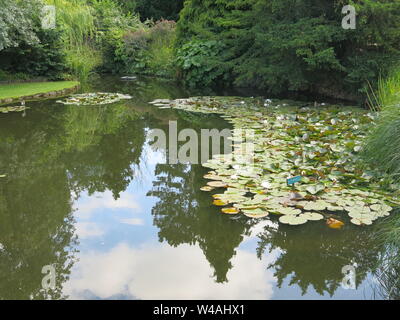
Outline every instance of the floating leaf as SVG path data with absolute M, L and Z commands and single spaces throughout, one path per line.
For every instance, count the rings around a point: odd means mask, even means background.
M 305 217 L 293 215 L 285 215 L 281 217 L 280 216 L 279 221 L 284 224 L 295 225 L 299 225 L 307 223 L 307 219 Z
M 118 93 L 108 93 L 98 92 L 96 93 L 92 93 L 76 94 L 64 100 L 60 100 L 55 102 L 67 105 L 87 106 L 92 105 L 102 105 L 115 103 L 122 100 L 128 99 L 132 99 L 131 96 Z
M 218 188 L 223 188 L 227 187 L 226 183 L 225 183 L 221 181 L 210 181 L 212 182 L 208 182 L 207 185 L 211 187 Z
M 282 208 L 278 210 L 279 213 L 285 215 L 296 215 L 301 214 L 302 211 L 298 209 L 288 208 Z
M 243 214 L 248 217 L 253 218 L 261 218 L 266 217 L 270 214 L 266 211 L 261 209 L 256 209 L 252 210 L 246 209 L 247 210 L 242 210 Z
M 225 208 L 221 209 L 222 212 L 226 214 L 232 215 L 237 214 L 240 212 L 237 208 Z
M 361 218 L 355 218 L 351 219 L 351 222 L 356 225 L 370 225 L 374 222 L 372 220 L 365 217 L 366 218 L 362 217 L 359 217 Z
M 208 174 L 204 175 L 204 178 L 210 180 L 223 180 L 223 178 L 222 177 L 215 174 Z
M 342 221 L 331 218 L 330 217 L 327 221 L 327 224 L 330 228 L 335 229 L 341 229 L 344 225 L 344 223 Z
M 0 113 L 18 112 L 22 112 L 30 108 L 23 106 L 10 106 L 8 107 L 0 107 Z
M 319 185 L 312 185 L 307 187 L 306 190 L 308 192 L 313 195 L 315 195 L 324 190 L 325 188 L 325 186 L 321 184 L 317 184 Z
M 214 205 L 219 206 L 225 206 L 229 204 L 227 203 L 226 203 L 221 200 L 217 199 L 218 200 L 214 200 L 213 203 Z
M 350 112 L 346 111 L 317 110 L 293 107 L 289 111 L 282 108 L 271 108 L 266 112 L 255 99 L 240 99 L 232 97 L 195 97 L 165 102 L 169 106 L 191 112 L 216 113 L 229 120 L 233 127 L 231 140 L 235 142 L 233 154 L 228 156 L 220 155 L 213 156 L 204 166 L 215 170 L 204 177 L 212 180 L 208 186 L 217 187 L 229 187 L 219 198 L 223 203 L 230 203 L 237 209 L 245 210 L 258 209 L 293 217 L 293 224 L 323 217 L 315 211 L 341 212 L 346 210 L 353 219 L 363 219 L 373 221 L 380 217 L 388 215 L 393 208 L 382 206 L 383 202 L 395 203 L 394 195 L 380 195 L 385 187 L 385 180 L 368 168 L 364 172 L 353 152 L 360 152 L 361 141 L 375 117 L 359 116 L 363 111 Z M 293 190 L 285 184 L 289 176 L 303 176 L 302 184 L 295 185 Z M 254 134 L 246 141 L 245 133 L 247 129 L 252 129 Z M 301 195 L 292 197 L 289 192 Z M 235 193 L 232 187 L 241 191 Z M 370 191 L 365 191 L 367 183 Z M 391 186 L 394 191 L 399 187 Z
M 326 209 L 330 204 L 322 200 L 318 200 L 320 201 L 312 202 L 307 202 L 304 206 L 304 210 L 308 210 L 313 211 L 311 210 L 317 211 L 321 211 Z
M 209 186 L 205 186 L 201 188 L 200 189 L 200 190 L 205 192 L 209 192 L 214 190 L 214 188 Z
M 310 221 L 316 221 L 323 220 L 324 218 L 324 216 L 318 213 L 312 212 L 308 212 L 301 215 L 301 216 L 305 218 Z

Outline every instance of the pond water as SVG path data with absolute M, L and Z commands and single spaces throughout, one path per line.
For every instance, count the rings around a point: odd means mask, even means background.
M 151 147 L 148 134 L 151 129 L 168 130 L 169 120 L 178 121 L 178 128 L 204 129 L 209 128 L 230 128 L 230 124 L 216 115 L 193 114 L 177 110 L 156 108 L 147 102 L 160 98 L 170 99 L 188 97 L 189 93 L 169 83 L 154 80 L 121 81 L 115 77 L 96 81 L 87 91 L 119 92 L 132 95 L 133 99 L 107 106 L 91 107 L 64 106 L 52 100 L 28 103 L 27 113 L 0 114 L 0 175 L 7 175 L 0 179 L 0 299 L 279 299 L 376 299 L 372 272 L 378 257 L 370 236 L 372 228 L 347 225 L 341 230 L 328 229 L 323 223 L 312 223 L 297 227 L 281 225 L 270 221 L 255 221 L 244 217 L 234 218 L 220 214 L 220 209 L 212 205 L 210 194 L 198 190 L 205 184 L 203 176 L 208 170 L 198 165 L 181 164 L 169 165 L 165 163 L 166 150 L 156 150 Z M 357 263 L 356 289 L 344 289 L 342 267 Z M 56 287 L 45 292 L 42 288 L 43 266 L 54 265 L 56 274 Z

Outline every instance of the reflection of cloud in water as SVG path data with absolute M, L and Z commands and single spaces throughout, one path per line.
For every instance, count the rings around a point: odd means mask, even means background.
M 145 224 L 144 220 L 139 218 L 132 218 L 130 219 L 121 219 L 120 221 L 121 223 L 135 226 L 141 226 Z
M 106 232 L 95 223 L 89 222 L 79 222 L 77 223 L 76 224 L 76 230 L 75 232 L 79 239 L 87 239 L 87 238 L 103 236 Z
M 232 260 L 233 267 L 228 274 L 228 283 L 216 283 L 212 277 L 213 271 L 204 257 L 200 248 L 196 246 L 182 245 L 176 248 L 165 245 L 148 245 L 138 248 L 133 248 L 125 244 L 120 244 L 108 252 L 93 252 L 82 255 L 72 273 L 71 278 L 64 287 L 64 293 L 68 295 L 73 299 L 83 299 L 93 296 L 104 299 L 124 296 L 129 298 L 148 299 L 268 299 L 272 297 L 272 273 L 265 268 L 269 261 L 258 260 L 254 253 L 238 250 L 236 256 Z
M 76 213 L 79 218 L 90 218 L 93 213 L 97 210 L 101 210 L 108 209 L 112 210 L 121 209 L 130 209 L 136 212 L 142 211 L 140 205 L 135 198 L 133 194 L 126 192 L 121 193 L 119 199 L 115 200 L 111 192 L 107 191 L 103 193 L 96 193 L 90 197 L 86 195 L 76 204 L 77 209 Z

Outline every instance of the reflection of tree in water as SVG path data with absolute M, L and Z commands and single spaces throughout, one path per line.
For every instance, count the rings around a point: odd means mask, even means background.
M 218 209 L 211 205 L 211 198 L 209 193 L 199 193 L 199 188 L 205 184 L 202 177 L 206 171 L 197 165 L 157 165 L 156 170 L 157 180 L 153 182 L 153 190 L 147 195 L 156 197 L 160 200 L 153 208 L 154 224 L 160 229 L 159 234 L 160 241 L 165 241 L 170 245 L 175 247 L 184 244 L 199 245 L 214 271 L 214 275 L 218 283 L 228 281 L 227 274 L 232 267 L 230 260 L 236 253 L 236 249 L 242 241 L 244 236 L 247 232 L 248 226 L 242 221 L 233 220 L 220 214 Z
M 23 120 L 19 115 L 13 115 L 1 120 L 0 133 L 0 172 L 8 175 L 0 181 L 0 299 L 36 299 L 47 298 L 58 299 L 62 298 L 62 285 L 67 280 L 74 261 L 74 252 L 78 240 L 74 235 L 74 222 L 71 195 L 87 189 L 91 192 L 101 192 L 109 188 L 117 198 L 134 176 L 133 165 L 138 164 L 141 155 L 144 138 L 144 124 L 137 120 L 137 116 L 132 110 L 121 105 L 104 108 L 65 107 L 56 109 L 53 105 L 30 112 Z M 54 264 L 57 274 L 57 289 L 44 293 L 41 284 L 44 275 L 41 273 L 43 266 Z
M 289 279 L 289 285 L 296 285 L 300 287 L 303 295 L 307 293 L 309 286 L 313 287 L 318 294 L 323 295 L 325 291 L 332 296 L 341 285 L 343 277 L 342 268 L 357 262 L 356 274 L 357 273 L 356 281 L 357 287 L 375 267 L 380 248 L 376 247 L 370 236 L 371 232 L 368 228 L 363 229 L 347 225 L 344 230 L 332 230 L 320 223 L 310 223 L 299 227 L 293 227 L 281 225 L 276 230 L 270 229 L 260 236 L 259 246 L 257 252 L 260 259 L 267 247 L 270 253 L 275 249 L 281 250 L 281 255 L 268 267 L 273 269 L 278 282 L 278 287 L 282 286 L 284 279 Z
M 233 220 L 219 213 L 219 209 L 212 205 L 212 199 L 210 193 L 206 193 L 199 190 L 205 183 L 203 176 L 208 171 L 199 165 L 181 164 L 176 165 L 158 164 L 155 170 L 156 179 L 153 183 L 153 188 L 147 195 L 160 199 L 152 209 L 152 213 L 154 217 L 154 223 L 159 229 L 159 241 L 165 241 L 170 245 L 175 247 L 182 244 L 199 245 L 208 261 L 214 270 L 214 276 L 217 282 L 223 282 L 228 281 L 227 274 L 232 267 L 231 260 L 236 253 L 236 249 L 242 241 L 249 228 L 243 221 Z M 199 133 L 200 129 L 215 128 L 223 129 L 230 126 L 228 123 L 222 122 L 220 118 L 212 115 L 206 115 L 181 112 L 176 112 L 179 117 L 178 124 L 178 131 L 187 128 L 192 128 Z M 164 128 L 168 134 L 168 127 Z M 168 149 L 162 152 L 168 153 Z
M 0 181 L 0 241 L 1 245 L 0 256 L 0 299 L 19 299 L 44 298 L 44 293 L 41 289 L 41 282 L 44 275 L 40 273 L 43 266 L 55 264 L 57 272 L 57 283 L 61 285 L 66 279 L 70 271 L 72 261 L 73 247 L 75 243 L 71 202 L 67 178 L 63 164 L 52 161 L 48 162 L 42 157 L 47 150 L 45 131 L 31 130 L 26 120 L 27 126 L 26 131 L 18 132 L 4 126 L 0 129 L 0 171 L 7 173 L 7 178 Z M 62 298 L 60 289 L 50 293 L 51 297 L 55 299 Z M 36 127 L 46 128 L 47 124 L 42 123 Z
M 88 109 L 80 110 L 73 108 L 68 114 L 68 125 L 66 129 L 66 139 L 67 149 L 72 148 L 73 152 L 69 151 L 63 155 L 67 163 L 72 187 L 78 193 L 83 190 L 88 190 L 89 194 L 111 190 L 115 198 L 118 198 L 120 193 L 126 190 L 136 173 L 142 152 L 143 145 L 145 140 L 144 126 L 143 122 L 136 121 L 138 114 L 123 105 L 119 105 L 110 109 L 99 108 L 94 112 Z M 79 119 L 84 119 L 84 124 L 76 128 L 76 123 L 79 123 Z

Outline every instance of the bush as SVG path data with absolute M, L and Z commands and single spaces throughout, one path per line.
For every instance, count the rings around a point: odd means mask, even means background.
M 224 65 L 219 58 L 223 47 L 216 41 L 192 41 L 185 44 L 178 50 L 176 59 L 178 67 L 182 70 L 182 76 L 186 84 L 190 87 L 207 87 L 220 82 L 223 80 L 227 80 L 228 76 L 227 70 L 224 67 Z
M 143 22 L 149 19 L 155 21 L 164 19 L 176 21 L 179 17 L 179 13 L 183 6 L 184 0 L 118 0 L 122 5 L 125 9 L 131 12 L 138 12 Z
M 102 53 L 103 61 L 100 71 L 108 73 L 119 73 L 123 71 L 124 67 L 124 62 L 118 54 L 119 50 L 123 45 L 124 41 L 124 33 L 131 31 L 135 31 L 142 26 L 139 17 L 136 15 L 124 13 L 119 5 L 114 0 L 91 0 L 91 4 L 95 12 L 96 38 L 96 45 Z
M 174 57 L 175 25 L 174 21 L 161 20 L 153 24 L 145 25 L 140 29 L 134 32 L 129 32 L 124 35 L 124 45 L 117 51 L 120 59 L 124 61 L 125 67 L 125 71 L 129 73 L 133 73 L 151 75 L 171 78 L 175 76 Z
M 349 1 L 356 7 L 357 17 L 357 28 L 353 30 L 345 30 L 340 26 L 343 18 L 342 9 L 347 2 L 327 0 L 291 0 L 287 1 L 277 0 L 240 0 L 236 1 L 226 0 L 215 1 L 211 0 L 187 0 L 178 23 L 178 36 L 177 43 L 179 47 L 194 40 L 205 41 L 216 41 L 226 49 L 218 53 L 218 59 L 230 73 L 230 80 L 239 86 L 256 87 L 277 94 L 284 94 L 290 91 L 303 91 L 307 93 L 322 94 L 343 98 L 365 93 L 367 80 L 374 84 L 381 72 L 384 76 L 400 57 L 400 2 L 396 0 L 381 0 Z

